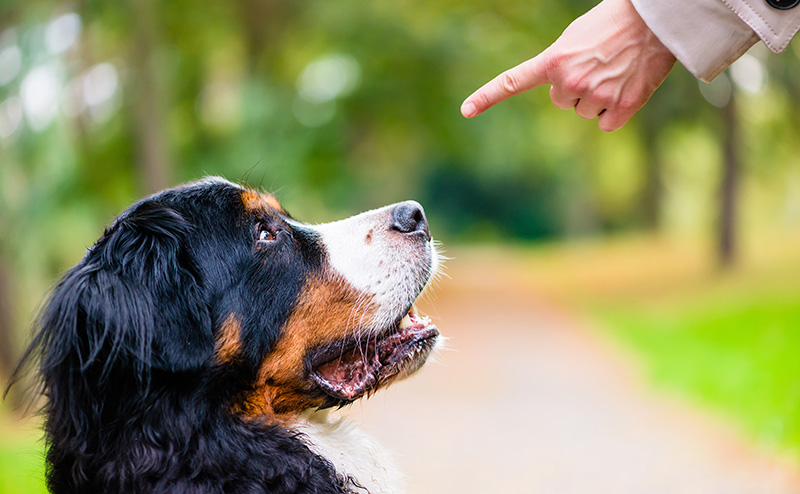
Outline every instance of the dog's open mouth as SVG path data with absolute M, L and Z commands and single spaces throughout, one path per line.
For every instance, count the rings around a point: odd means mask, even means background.
M 438 329 L 431 323 L 429 318 L 418 315 L 411 311 L 390 329 L 377 337 L 373 336 L 362 341 L 355 340 L 340 342 L 319 351 L 311 361 L 311 376 L 315 383 L 324 391 L 333 397 L 347 401 L 351 401 L 397 377 L 406 377 L 422 366 L 435 345 L 439 335 Z

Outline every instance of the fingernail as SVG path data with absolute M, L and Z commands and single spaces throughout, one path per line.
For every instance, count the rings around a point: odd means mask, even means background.
M 476 106 L 472 103 L 467 103 L 462 106 L 461 111 L 462 115 L 467 118 L 471 118 L 477 114 Z

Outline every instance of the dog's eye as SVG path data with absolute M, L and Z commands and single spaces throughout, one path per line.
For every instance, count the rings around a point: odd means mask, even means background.
M 275 240 L 277 232 L 274 231 L 262 225 L 259 229 L 257 240 L 257 244 L 263 244 L 271 242 Z

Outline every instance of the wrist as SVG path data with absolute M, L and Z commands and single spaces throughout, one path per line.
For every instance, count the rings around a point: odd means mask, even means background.
M 650 28 L 634 6 L 631 0 L 604 0 L 614 4 L 611 11 L 613 20 L 619 25 L 625 26 L 626 30 L 630 32 L 636 42 L 646 47 L 651 56 L 662 57 L 666 60 L 670 60 L 674 63 L 676 59 L 670 50 L 665 46 L 654 32 Z
M 709 82 L 757 41 L 757 36 L 739 17 L 728 8 L 727 3 L 717 0 L 625 0 L 632 4 L 640 17 L 659 40 L 696 78 Z

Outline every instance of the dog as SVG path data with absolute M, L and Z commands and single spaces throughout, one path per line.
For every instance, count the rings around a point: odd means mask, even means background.
M 214 176 L 152 195 L 132 205 L 115 220 L 79 262 L 57 283 L 40 317 L 39 328 L 22 362 L 37 362 L 45 403 L 48 486 L 53 493 L 396 493 L 401 477 L 382 448 L 347 422 L 329 416 L 329 409 L 346 405 L 417 371 L 441 340 L 438 329 L 412 305 L 437 271 L 441 262 L 422 206 L 411 200 L 338 221 L 314 226 L 294 220 L 274 198 Z

